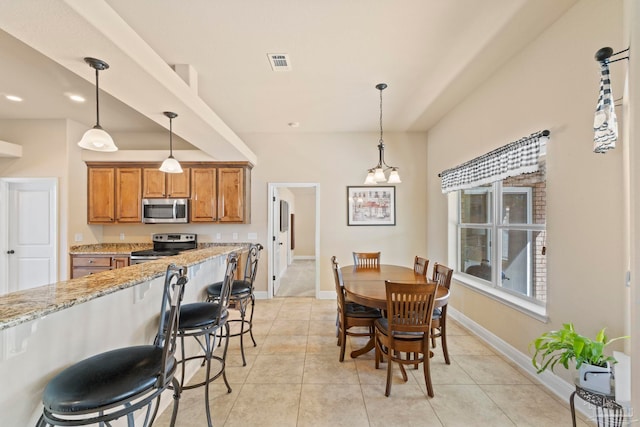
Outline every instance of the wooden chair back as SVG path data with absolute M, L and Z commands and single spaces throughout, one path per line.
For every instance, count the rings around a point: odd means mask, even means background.
M 429 260 L 425 258 L 417 256 L 415 256 L 414 263 L 414 269 L 415 273 L 423 275 L 426 278 L 428 272 L 428 268 Z
M 438 284 L 433 283 L 425 284 L 405 283 L 385 281 L 386 294 L 387 298 L 387 314 L 389 329 L 389 336 L 392 344 L 395 338 L 410 336 L 410 338 L 415 338 L 415 333 L 423 333 L 425 342 L 428 342 L 431 323 L 432 315 L 435 304 L 435 297 Z
M 360 268 L 379 268 L 380 264 L 380 256 L 381 252 L 353 252 L 354 265 Z
M 452 280 L 453 269 L 450 268 L 442 264 L 435 263 L 433 267 L 433 271 L 432 280 L 436 282 L 440 285 L 450 289 L 451 280 Z

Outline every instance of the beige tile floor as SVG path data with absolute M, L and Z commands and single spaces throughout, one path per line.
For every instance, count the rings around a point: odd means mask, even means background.
M 396 367 L 390 397 L 385 397 L 386 363 L 374 370 L 373 353 L 352 360 L 348 355 L 351 349 L 363 345 L 364 339 L 349 338 L 345 362 L 339 363 L 335 334 L 335 301 L 310 298 L 277 298 L 257 301 L 253 326 L 258 347 L 246 346 L 247 366 L 242 367 L 238 338 L 231 339 L 227 361 L 227 375 L 233 390 L 229 395 L 220 378 L 212 384 L 210 401 L 214 426 L 279 426 L 319 427 L 350 426 L 392 427 L 397 426 L 571 426 L 571 417 L 567 402 L 561 401 L 533 379 L 503 359 L 490 348 L 453 321 L 449 321 L 448 338 L 452 365 L 445 365 L 440 346 L 436 350 L 431 366 L 435 397 L 427 398 L 422 369 L 409 369 L 409 381 L 404 383 Z M 177 427 L 206 427 L 204 411 L 204 389 L 185 390 L 180 401 Z M 170 417 L 170 409 L 159 416 L 155 426 L 168 426 Z M 193 380 L 201 379 L 200 372 Z

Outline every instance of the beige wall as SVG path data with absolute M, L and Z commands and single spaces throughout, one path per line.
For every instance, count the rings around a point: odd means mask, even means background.
M 257 227 L 262 237 L 267 231 L 267 183 L 293 182 L 318 183 L 320 196 L 320 250 L 317 255 L 320 259 L 320 290 L 331 292 L 334 287 L 329 258 L 335 254 L 343 265 L 352 264 L 352 251 L 382 250 L 383 262 L 411 266 L 414 256 L 426 251 L 426 203 L 425 194 L 426 172 L 424 160 L 426 156 L 426 135 L 422 133 L 385 133 L 386 157 L 388 163 L 399 166 L 403 182 L 396 186 L 396 226 L 370 227 L 347 227 L 346 186 L 361 185 L 366 175 L 366 170 L 376 164 L 378 159 L 377 144 L 379 135 L 372 133 L 302 133 L 294 131 L 281 134 L 245 134 L 240 136 L 258 156 L 259 162 L 253 170 L 252 207 L 252 225 Z M 257 289 L 267 290 L 266 268 L 261 268 Z
M 308 258 L 315 257 L 315 192 L 296 192 L 294 189 L 295 201 L 295 225 L 295 244 L 294 257 L 301 257 Z
M 560 327 L 563 322 L 573 322 L 581 332 L 591 335 L 605 325 L 611 336 L 623 335 L 625 292 L 624 287 L 623 236 L 622 149 L 617 149 L 603 156 L 592 153 L 592 122 L 598 94 L 599 66 L 593 58 L 595 51 L 604 46 L 622 47 L 622 1 L 582 0 L 518 55 L 505 65 L 434 127 L 428 134 L 427 189 L 428 257 L 441 260 L 447 253 L 447 199 L 440 193 L 437 172 L 453 166 L 538 130 L 549 129 L 551 133 L 547 158 L 547 200 L 548 324 L 536 320 L 461 285 L 453 285 L 451 304 L 460 312 L 525 354 L 531 340 L 543 331 Z M 612 64 L 613 94 L 621 97 L 626 64 Z
M 22 146 L 24 155 L 20 158 L 0 158 L 0 176 L 7 178 L 56 178 L 58 182 L 57 198 L 58 210 L 58 251 L 60 255 L 58 271 L 58 278 L 62 280 L 67 278 L 68 268 L 67 243 L 69 239 L 68 231 L 71 223 L 75 222 L 74 210 L 81 209 L 86 213 L 86 203 L 82 203 L 81 197 L 76 190 L 84 187 L 83 193 L 86 201 L 86 172 L 79 160 L 81 151 L 70 139 L 77 141 L 80 137 L 74 138 L 78 124 L 67 120 L 0 120 L 0 138 Z

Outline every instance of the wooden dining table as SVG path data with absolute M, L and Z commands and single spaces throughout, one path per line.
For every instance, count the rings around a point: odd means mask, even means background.
M 364 306 L 386 310 L 387 306 L 385 280 L 397 282 L 417 283 L 435 283 L 423 275 L 415 272 L 413 268 L 387 264 L 383 264 L 376 268 L 359 268 L 355 266 L 345 266 L 340 269 L 342 274 L 345 292 L 349 300 Z M 449 296 L 449 290 L 443 286 L 437 287 L 435 306 L 440 307 L 447 304 Z M 355 358 L 372 350 L 375 344 L 375 339 L 371 338 L 364 347 L 351 352 L 351 357 Z

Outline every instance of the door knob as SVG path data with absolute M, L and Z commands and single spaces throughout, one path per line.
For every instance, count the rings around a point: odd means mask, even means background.
M 283 243 L 281 242 L 279 242 L 279 245 L 283 245 Z
M 9 250 L 8 249 L 7 254 L 13 254 L 16 252 L 13 250 Z

